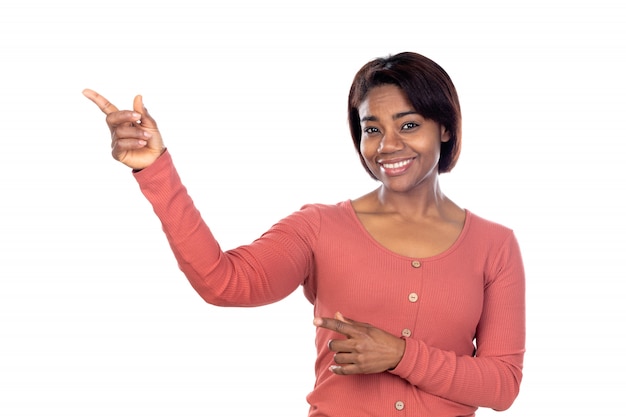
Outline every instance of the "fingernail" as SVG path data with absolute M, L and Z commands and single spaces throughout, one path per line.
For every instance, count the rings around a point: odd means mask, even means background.
M 143 140 L 139 140 L 138 143 L 141 146 L 145 146 L 147 143 L 147 141 Z
M 324 321 L 320 318 L 314 318 L 313 323 L 316 326 L 320 326 L 323 322 Z
M 150 133 L 147 131 L 143 131 L 143 136 L 147 138 L 151 138 L 152 137 L 151 133 Z

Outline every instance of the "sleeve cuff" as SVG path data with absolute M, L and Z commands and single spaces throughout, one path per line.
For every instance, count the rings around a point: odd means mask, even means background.
M 419 350 L 418 342 L 416 340 L 407 338 L 405 341 L 406 342 L 404 355 L 398 364 L 394 369 L 389 371 L 389 372 L 402 378 L 406 379 L 412 374 L 416 371 L 416 367 Z
M 165 151 L 150 165 L 143 169 L 139 170 L 133 170 L 132 173 L 135 178 L 139 183 L 149 178 L 155 174 L 161 171 L 168 166 L 172 165 L 172 160 L 171 155 L 166 148 Z

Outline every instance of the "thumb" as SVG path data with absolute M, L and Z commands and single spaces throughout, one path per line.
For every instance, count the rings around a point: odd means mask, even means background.
M 335 319 L 342 322 L 353 325 L 357 326 L 372 327 L 368 323 L 360 322 L 344 316 L 341 312 L 336 312 L 334 316 Z
M 350 321 L 345 318 L 342 314 L 341 312 L 336 312 L 334 318 L 339 321 L 341 321 L 345 323 L 349 323 Z
M 138 113 L 142 115 L 141 121 L 141 125 L 146 128 L 151 128 L 156 129 L 157 127 L 156 121 L 149 114 L 147 109 L 143 103 L 143 98 L 141 95 L 137 95 L 134 99 L 133 106 L 133 110 Z

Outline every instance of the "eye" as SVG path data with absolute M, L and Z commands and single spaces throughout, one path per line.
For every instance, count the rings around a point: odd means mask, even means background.
M 379 131 L 379 129 L 375 127 L 367 127 L 363 129 L 364 133 L 369 134 L 378 133 Z
M 402 130 L 409 130 L 414 129 L 420 126 L 419 125 L 419 124 L 412 122 L 407 122 L 402 126 Z

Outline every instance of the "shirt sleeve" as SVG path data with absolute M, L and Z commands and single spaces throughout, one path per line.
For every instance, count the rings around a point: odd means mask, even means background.
M 208 303 L 221 306 L 242 306 L 247 307 L 268 304 L 284 298 L 296 289 L 310 274 L 312 267 L 312 249 L 319 227 L 319 214 L 312 207 L 298 211 L 277 223 L 259 238 L 250 244 L 226 251 L 222 250 L 184 187 L 174 166 L 170 153 L 166 151 L 159 159 L 145 169 L 134 173 L 142 192 L 151 204 L 162 225 L 163 230 L 180 268 L 199 295 Z
M 474 356 L 460 356 L 453 352 L 438 349 L 417 339 L 406 339 L 406 347 L 404 356 L 396 368 L 390 372 L 404 378 L 421 389 L 430 393 L 453 401 L 478 407 L 487 407 L 497 410 L 503 410 L 510 407 L 518 394 L 522 377 L 523 358 L 525 351 L 525 276 L 521 255 L 517 241 L 511 232 L 507 241 L 503 243 L 485 274 L 483 311 L 476 333 L 476 352 Z

